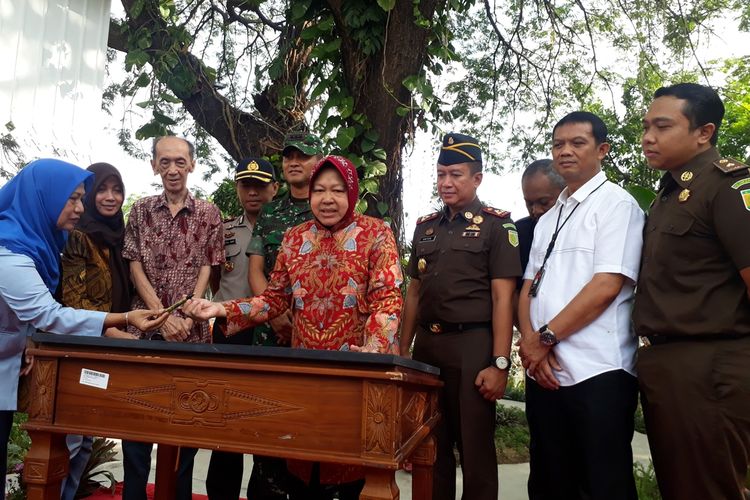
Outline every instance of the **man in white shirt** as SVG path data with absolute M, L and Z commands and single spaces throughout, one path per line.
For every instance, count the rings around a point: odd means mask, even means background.
M 550 499 L 635 500 L 637 496 L 632 471 L 632 440 L 637 394 L 634 360 L 637 343 L 630 321 L 630 310 L 639 267 L 644 214 L 632 196 L 606 178 L 600 164 L 609 151 L 606 126 L 597 116 L 587 112 L 573 112 L 561 119 L 554 127 L 552 153 L 555 168 L 567 183 L 554 206 L 540 218 L 535 228 L 531 253 L 519 299 L 520 353 L 527 372 L 527 416 L 531 433 L 529 495 L 531 500 Z

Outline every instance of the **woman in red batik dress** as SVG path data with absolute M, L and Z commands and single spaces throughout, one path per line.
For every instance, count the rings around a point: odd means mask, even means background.
M 395 239 L 391 230 L 385 221 L 353 212 L 358 199 L 358 182 L 356 170 L 351 161 L 339 156 L 324 157 L 314 168 L 311 177 L 310 202 L 314 219 L 292 228 L 285 234 L 276 264 L 264 293 L 256 297 L 219 303 L 198 299 L 189 301 L 182 310 L 196 320 L 206 320 L 212 317 L 226 318 L 228 335 L 267 321 L 281 314 L 291 306 L 293 313 L 292 347 L 302 348 L 398 354 L 398 329 L 402 304 L 401 285 L 402 275 Z M 290 461 L 290 469 L 304 482 L 299 491 L 290 492 L 290 499 L 330 499 L 337 492 L 341 500 L 357 499 L 363 486 L 363 472 L 362 468 L 335 464 Z

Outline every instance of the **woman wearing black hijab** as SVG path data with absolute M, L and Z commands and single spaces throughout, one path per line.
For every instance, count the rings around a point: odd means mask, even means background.
M 124 186 L 119 170 L 107 163 L 95 163 L 88 167 L 88 171 L 94 174 L 93 184 L 83 200 L 85 210 L 75 228 L 69 234 L 62 256 L 61 302 L 69 307 L 107 312 L 125 312 L 129 310 L 131 288 L 127 261 L 122 256 L 125 224 L 122 209 L 125 193 Z M 67 435 L 66 441 L 70 454 L 69 472 L 63 483 L 61 500 L 73 500 L 92 451 L 93 436 Z M 136 339 L 133 335 L 115 327 L 105 329 L 104 336 Z
M 93 186 L 84 199 L 85 210 L 74 230 L 70 232 L 62 257 L 61 299 L 64 304 L 70 307 L 108 312 L 124 312 L 129 310 L 131 286 L 127 261 L 122 257 L 122 251 L 125 227 L 122 209 L 125 193 L 121 175 L 115 167 L 106 163 L 95 163 L 86 169 L 94 174 Z M 115 328 L 108 328 L 104 336 L 135 338 L 133 336 Z

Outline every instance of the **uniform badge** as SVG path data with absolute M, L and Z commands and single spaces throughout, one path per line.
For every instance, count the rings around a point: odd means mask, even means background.
M 483 218 L 481 215 L 475 215 L 472 219 L 472 221 L 473 223 L 478 225 L 482 223 L 484 219 Z
M 750 178 L 744 178 L 732 184 L 731 188 L 734 189 L 738 189 L 743 186 L 749 184 L 750 184 Z
M 680 203 L 686 202 L 689 198 L 691 194 L 690 190 L 688 189 L 684 189 L 678 194 L 678 199 Z
M 462 237 L 477 238 L 479 237 L 480 233 L 479 231 L 472 230 L 468 230 L 471 228 L 467 228 L 467 231 L 462 232 Z
M 473 216 L 472 212 L 468 211 L 467 210 L 464 214 L 465 219 L 470 220 L 474 217 Z
M 230 272 L 233 271 L 234 267 L 234 263 L 231 261 L 225 261 L 224 266 L 224 268 L 226 272 Z
M 236 244 L 236 239 L 225 239 L 225 246 Z
M 425 235 L 429 236 L 433 234 L 434 233 L 434 229 L 433 228 L 429 228 L 425 231 Z
M 453 145 L 454 143 L 454 139 L 453 137 L 449 137 L 447 142 L 448 142 L 449 145 Z
M 417 266 L 420 273 L 424 273 L 425 272 L 427 267 L 427 263 L 425 259 L 424 258 L 420 258 L 417 263 Z
M 519 243 L 518 235 L 517 231 L 513 230 L 508 230 L 508 240 L 510 244 L 514 247 L 518 247 Z
M 745 208 L 750 211 L 750 189 L 745 189 L 740 192 L 742 197 Z
M 235 234 L 235 233 L 231 231 L 229 232 L 225 232 L 225 236 L 224 234 L 225 239 L 232 238 Z
M 693 173 L 690 171 L 686 171 L 682 173 L 680 178 L 683 182 L 687 182 L 691 180 L 693 177 Z
M 475 231 L 477 232 L 481 230 L 481 229 L 478 225 L 474 224 L 472 224 L 466 228 L 466 231 Z

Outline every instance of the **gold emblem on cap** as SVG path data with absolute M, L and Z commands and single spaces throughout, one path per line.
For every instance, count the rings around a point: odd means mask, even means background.
M 450 145 L 454 144 L 454 139 L 453 137 L 449 137 L 447 142 L 448 142 L 449 146 Z
M 467 212 L 464 212 L 464 216 L 467 220 L 471 220 L 473 217 L 473 213 L 469 211 L 465 211 Z
M 476 215 L 472 218 L 472 222 L 477 225 L 482 223 L 484 219 L 483 218 L 481 215 Z
M 259 169 L 259 166 L 257 162 L 253 161 L 252 161 L 248 164 L 247 169 L 247 170 L 251 171 L 255 171 Z
M 683 189 L 680 193 L 678 197 L 679 202 L 683 202 L 687 201 L 690 196 L 691 193 L 689 189 Z
M 432 228 L 428 228 L 425 232 L 426 235 L 429 236 L 433 234 L 434 233 L 434 229 Z
M 421 273 L 424 273 L 425 272 L 427 267 L 427 263 L 425 259 L 424 258 L 420 258 L 418 261 L 417 265 L 418 269 Z
M 691 180 L 693 177 L 693 173 L 690 171 L 686 171 L 682 173 L 680 178 L 683 182 L 687 182 Z

